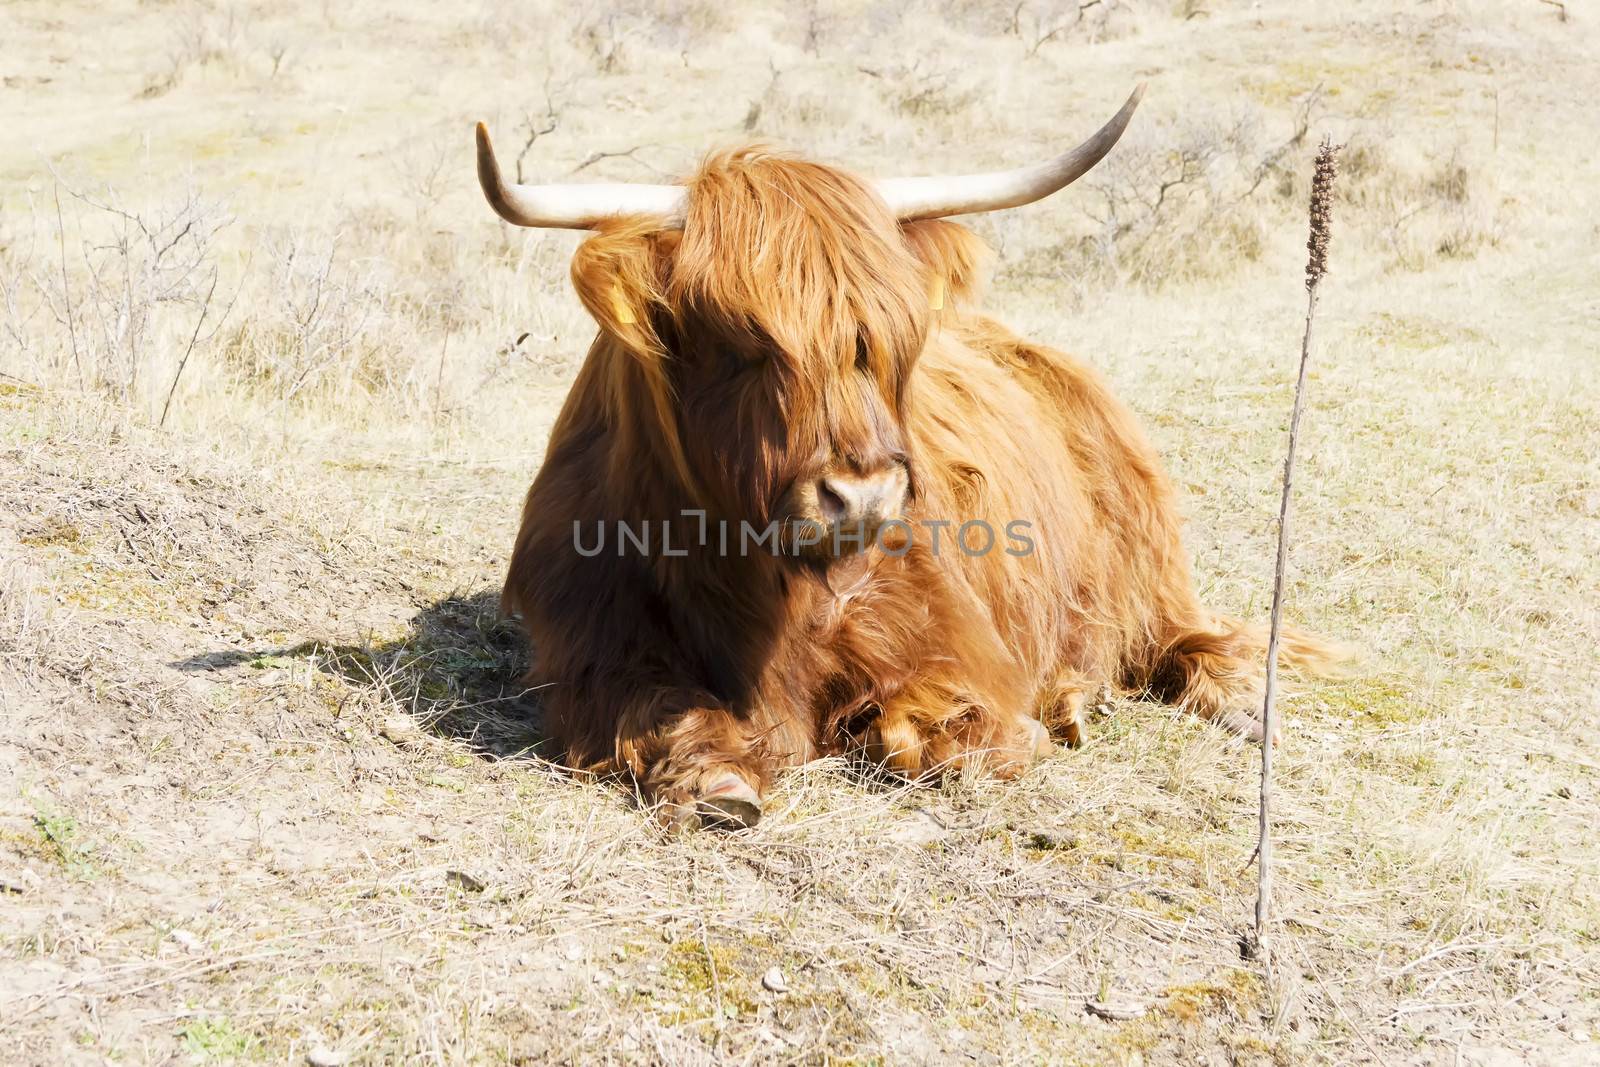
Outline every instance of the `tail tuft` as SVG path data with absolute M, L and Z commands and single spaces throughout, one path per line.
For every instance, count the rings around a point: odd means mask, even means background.
M 1351 645 L 1332 641 L 1290 624 L 1284 624 L 1281 629 L 1279 649 L 1280 663 L 1308 676 L 1324 678 L 1338 677 L 1348 674 L 1358 657 L 1357 650 Z M 1237 654 L 1264 659 L 1268 647 L 1270 632 L 1267 624 L 1246 622 L 1229 618 L 1219 618 L 1216 623 L 1224 642 L 1232 646 Z

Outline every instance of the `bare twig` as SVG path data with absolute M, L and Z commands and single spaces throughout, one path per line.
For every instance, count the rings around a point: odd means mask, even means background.
M 742 122 L 742 128 L 746 133 L 754 131 L 760 119 L 765 102 L 776 88 L 782 72 L 769 58 L 770 77 L 762 92 L 753 99 Z
M 436 414 L 443 412 L 442 398 L 443 378 L 452 332 L 447 326 L 442 343 L 437 369 L 434 394 L 434 406 Z
M 1327 249 L 1331 236 L 1332 187 L 1337 171 L 1337 154 L 1340 146 L 1333 146 L 1325 136 L 1317 154 L 1311 196 L 1306 282 L 1308 304 L 1283 472 L 1262 719 L 1262 754 L 1258 844 L 1258 889 L 1254 928 L 1255 947 L 1270 968 L 1266 941 L 1272 883 L 1272 860 L 1270 830 L 1277 666 L 1289 533 L 1289 519 L 1294 467 L 1320 281 L 1325 274 Z
M 1314 111 L 1324 95 L 1324 84 L 1319 82 L 1303 99 L 1297 113 L 1294 130 L 1289 139 L 1268 153 L 1259 164 L 1251 184 L 1238 199 L 1242 200 L 1251 196 L 1268 176 L 1279 169 L 1283 158 L 1291 152 L 1299 148 L 1308 134 Z
M 59 181 L 54 185 L 54 196 L 58 226 L 58 236 L 64 300 L 66 309 L 66 319 L 71 340 L 74 363 L 79 381 L 80 390 L 85 387 L 79 343 L 77 337 L 71 301 L 71 286 L 67 271 L 64 238 L 64 223 L 62 215 L 59 194 Z
M 603 160 L 615 158 L 628 158 L 641 163 L 653 171 L 657 169 L 638 159 L 637 154 L 644 149 L 657 147 L 652 144 L 642 144 L 621 150 L 599 150 L 592 152 L 583 160 L 570 170 L 569 174 L 574 175 Z
M 158 428 L 164 425 L 175 391 L 193 352 L 201 337 L 201 331 L 210 313 L 218 279 L 218 268 L 213 264 L 210 283 L 202 304 L 195 328 L 175 373 L 158 422 Z M 242 284 L 236 287 L 233 294 L 205 337 L 208 342 L 215 337 L 230 317 L 243 289 Z
M 173 397 L 198 340 L 201 330 L 209 313 L 218 278 L 218 270 L 213 266 L 211 274 L 211 280 L 193 331 L 185 351 L 180 359 L 158 420 L 158 428 L 163 426 L 168 415 Z
M 516 179 L 519 184 L 527 180 L 524 174 L 524 163 L 528 154 L 540 138 L 554 132 L 559 127 L 560 113 L 558 109 L 561 93 L 566 87 L 567 82 L 553 90 L 550 77 L 546 76 L 544 87 L 545 105 L 542 118 L 536 119 L 531 111 L 525 113 L 523 127 L 528 135 L 515 158 Z

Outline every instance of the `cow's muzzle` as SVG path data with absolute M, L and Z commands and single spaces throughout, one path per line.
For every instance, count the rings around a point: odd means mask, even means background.
M 873 543 L 886 522 L 901 518 L 909 490 L 909 473 L 904 463 L 894 462 L 868 472 L 832 469 L 797 483 L 792 489 L 788 508 L 794 533 L 793 550 L 802 555 L 845 556 L 861 551 Z

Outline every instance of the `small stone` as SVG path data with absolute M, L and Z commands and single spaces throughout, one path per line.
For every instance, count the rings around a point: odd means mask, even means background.
M 762 986 L 769 991 L 778 994 L 786 993 L 789 989 L 789 985 L 785 976 L 779 967 L 773 966 L 764 973 L 761 979 Z
M 486 888 L 486 883 L 466 872 L 454 869 L 446 871 L 446 883 L 452 885 L 469 892 L 480 893 Z
M 918 807 L 904 814 L 895 826 L 887 834 L 893 840 L 914 846 L 926 846 L 939 841 L 948 836 L 950 831 L 945 823 L 936 814 L 922 807 Z
M 1091 1014 L 1102 1019 L 1119 1022 L 1135 1020 L 1149 1013 L 1149 1004 L 1123 999 L 1090 999 L 1085 1003 L 1086 1010 Z
M 1024 830 L 1025 848 L 1036 851 L 1074 850 L 1078 845 L 1077 836 L 1044 829 Z
M 25 868 L 13 874 L 9 872 L 0 874 L 0 892 L 22 895 L 37 889 L 41 883 L 39 876 L 30 868 Z
M 567 942 L 563 947 L 563 954 L 566 960 L 570 962 L 576 962 L 582 959 L 584 955 L 584 950 L 582 944 L 575 940 Z
M 307 1051 L 306 1062 L 310 1067 L 343 1067 L 347 1060 L 346 1055 L 342 1052 L 319 1045 Z
M 179 928 L 170 931 L 168 937 L 185 951 L 195 955 L 205 950 L 205 945 L 198 936 L 188 930 Z
M 413 719 L 404 715 L 391 715 L 384 720 L 380 728 L 381 735 L 399 747 L 414 743 L 420 739 L 421 732 Z

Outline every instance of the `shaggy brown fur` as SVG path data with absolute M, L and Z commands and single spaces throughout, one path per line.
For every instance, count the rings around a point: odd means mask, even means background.
M 697 802 L 735 780 L 763 792 L 775 772 L 825 753 L 859 750 L 912 777 L 976 759 L 998 774 L 1017 774 L 1046 744 L 1039 722 L 1075 744 L 1084 695 L 1104 684 L 1145 692 L 1258 736 L 1255 694 L 1259 632 L 1212 616 L 1195 597 L 1171 485 L 1135 420 L 1088 365 L 1019 337 L 972 307 L 983 248 L 970 232 L 946 221 L 899 224 L 858 178 L 827 167 L 750 148 L 712 158 L 693 180 L 684 230 L 664 233 L 643 220 L 609 226 L 579 247 L 571 272 L 576 289 L 601 328 L 562 412 L 526 505 L 504 592 L 505 609 L 520 613 L 537 652 L 530 682 L 542 685 L 548 728 L 575 767 L 631 775 L 671 821 L 688 817 Z M 825 561 L 692 547 L 685 556 L 575 552 L 573 523 L 665 521 L 699 508 L 711 524 L 782 520 L 789 487 L 832 463 L 863 469 L 903 462 L 912 482 L 905 517 L 1031 523 L 1032 554 L 956 552 L 947 529 L 939 553 L 922 527 L 903 557 L 875 548 Z M 1312 665 L 1327 661 L 1326 650 L 1304 640 L 1292 650 Z M 929 290 L 942 278 L 946 309 L 930 311 Z

